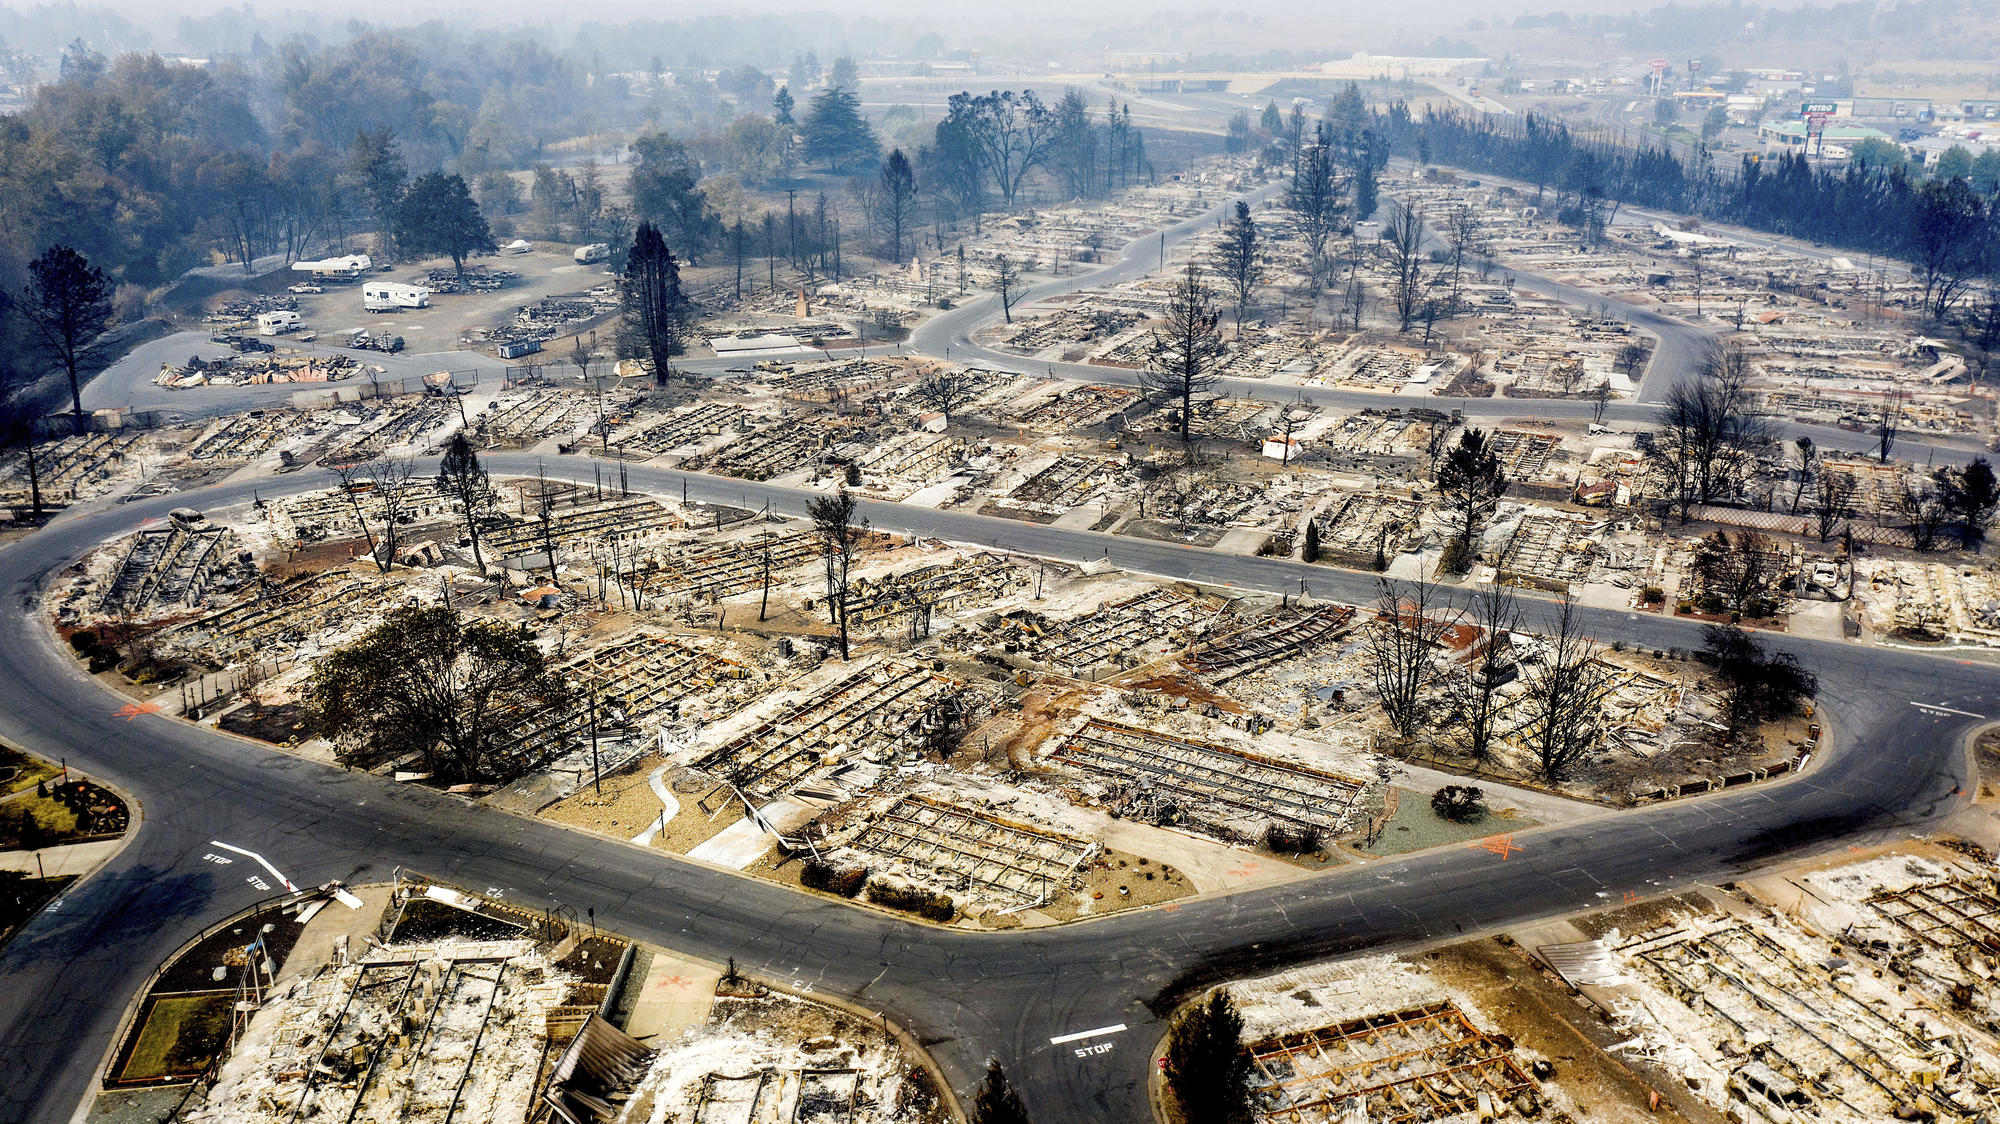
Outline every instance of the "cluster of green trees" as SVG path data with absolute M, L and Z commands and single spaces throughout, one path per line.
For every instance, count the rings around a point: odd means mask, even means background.
M 49 244 L 71 245 L 118 282 L 146 288 L 171 280 L 218 248 L 237 260 L 341 240 L 361 230 L 394 231 L 401 176 L 447 170 L 497 191 L 496 172 L 526 163 L 556 139 L 577 134 L 610 105 L 611 91 L 592 85 L 577 65 L 528 41 L 459 40 L 440 27 L 420 42 L 385 32 L 367 32 L 333 48 L 289 41 L 256 60 L 230 60 L 202 68 L 131 53 L 110 60 L 77 46 L 65 56 L 61 80 L 41 87 L 27 110 L 0 123 L 0 199 L 6 199 L 10 221 L 0 231 L 0 274 L 14 282 L 22 264 Z
M 1843 168 L 1814 167 L 1800 154 L 1785 154 L 1767 161 L 1747 157 L 1732 169 L 1700 156 L 1686 159 L 1662 148 L 1629 149 L 1574 135 L 1563 122 L 1534 114 L 1499 119 L 1447 109 L 1427 111 L 1419 122 L 1399 103 L 1375 119 L 1396 152 L 1523 180 L 1536 186 L 1538 200 L 1552 190 L 1557 216 L 1582 227 L 1618 202 L 1672 210 L 1769 232 L 1900 257 L 1914 264 L 1925 287 L 1926 309 L 1935 320 L 1949 316 L 1972 278 L 2000 269 L 2000 242 L 1992 193 L 1979 191 L 1967 177 L 1914 179 L 1902 163 L 1883 167 L 1856 161 Z

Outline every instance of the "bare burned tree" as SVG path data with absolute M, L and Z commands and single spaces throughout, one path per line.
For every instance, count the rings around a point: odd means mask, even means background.
M 381 572 L 387 573 L 395 563 L 400 533 L 397 517 L 408 510 L 407 486 L 415 466 L 408 458 L 384 458 L 328 465 L 337 487 L 346 500 L 367 546 L 369 556 Z M 381 507 L 380 535 L 369 519 L 366 501 L 372 499 Z
M 1815 477 L 1812 511 L 1820 543 L 1828 541 L 1840 523 L 1852 517 L 1854 500 L 1859 488 L 1859 483 L 1852 473 L 1823 468 Z
M 1009 256 L 1002 254 L 995 257 L 994 266 L 995 277 L 992 286 L 1001 299 L 1005 321 L 1011 324 L 1011 307 L 1019 299 L 1024 287 L 1021 265 Z
M 1195 452 L 1192 412 L 1195 397 L 1215 385 L 1214 367 L 1224 351 L 1219 330 L 1219 315 L 1212 297 L 1190 261 L 1184 276 L 1172 285 L 1162 327 L 1155 330 L 1148 364 L 1140 376 L 1142 389 L 1149 399 L 1174 404 L 1179 414 L 1179 426 L 1188 461 L 1193 461 Z
M 1561 780 L 1587 759 L 1598 740 L 1603 704 L 1614 682 L 1598 658 L 1601 648 L 1585 634 L 1573 601 L 1566 596 L 1560 600 L 1552 630 L 1543 637 L 1543 658 L 1528 671 L 1522 730 L 1545 780 Z
M 858 503 L 852 494 L 842 488 L 833 495 L 809 500 L 807 506 L 813 534 L 820 547 L 824 569 L 827 607 L 830 622 L 838 631 L 842 660 L 850 659 L 848 604 L 851 569 L 868 529 L 867 519 L 858 516 Z
M 538 505 L 538 531 L 543 546 L 550 586 L 560 587 L 558 567 L 559 559 L 559 540 L 555 515 L 555 498 L 544 482 Z
M 1588 391 L 1587 397 L 1591 403 L 1593 424 L 1602 424 L 1609 404 L 1614 394 L 1608 381 L 1601 381 Z
M 1825 470 L 1821 453 L 1809 436 L 1801 436 L 1796 439 L 1794 446 L 1797 461 L 1794 479 L 1794 491 L 1791 501 L 1791 511 L 1798 512 L 1807 490 L 1813 487 Z
M 1445 679 L 1447 695 L 1455 712 L 1450 726 L 1462 750 L 1476 761 L 1485 761 L 1491 753 L 1502 708 L 1499 688 L 1507 682 L 1514 663 L 1509 654 L 1512 634 L 1520 629 L 1521 616 L 1517 600 L 1510 588 L 1495 583 L 1482 589 L 1471 602 L 1466 622 L 1480 631 L 1471 655 Z
M 1899 432 L 1902 418 L 1904 393 L 1900 390 L 1892 390 L 1885 394 L 1877 411 L 1875 428 L 1878 445 L 1878 463 L 1886 463 L 1892 451 Z
M 1738 348 L 1715 348 L 1705 357 L 1694 375 L 1670 387 L 1661 412 L 1662 428 L 1654 434 L 1651 459 L 1655 477 L 1662 479 L 1685 520 L 1692 502 L 1709 503 L 1734 494 L 1754 469 L 1756 459 L 1774 440 L 1769 419 L 1753 412 L 1747 360 Z
M 1943 492 L 1931 479 L 1922 477 L 1906 478 L 1900 484 L 1899 503 L 1904 524 L 1911 536 L 1912 545 L 1918 552 L 1929 552 L 1937 548 L 1940 535 L 1950 520 L 1951 512 Z
M 1445 214 L 1446 236 L 1451 244 L 1450 291 L 1450 305 L 1455 312 L 1463 307 L 1462 288 L 1464 267 L 1469 258 L 1475 261 L 1483 259 L 1490 250 L 1480 213 L 1469 203 L 1461 200 L 1449 207 Z
M 963 372 L 940 367 L 926 372 L 915 386 L 913 394 L 921 404 L 942 415 L 947 426 L 951 423 L 953 414 L 973 398 L 975 387 L 973 380 Z
M 476 565 L 481 574 L 485 573 L 479 526 L 481 512 L 492 500 L 490 477 L 463 430 L 453 434 L 446 444 L 440 463 L 437 480 L 439 490 L 457 501 L 461 506 Z
M 1439 278 L 1426 276 L 1424 247 L 1428 234 L 1420 207 L 1398 206 L 1395 216 L 1386 224 L 1380 246 L 1385 266 L 1389 273 L 1389 297 L 1397 314 L 1400 332 L 1407 333 L 1412 325 L 1425 311 L 1426 302 L 1434 297 Z
M 1381 705 L 1394 730 L 1406 738 L 1417 732 L 1427 708 L 1429 695 L 1443 670 L 1437 655 L 1458 615 L 1439 588 L 1421 579 L 1406 583 L 1380 578 L 1375 620 L 1370 626 L 1365 645 L 1366 659 Z
M 416 498 L 412 482 L 418 470 L 413 458 L 382 455 L 370 463 L 383 509 L 383 529 L 380 535 L 386 563 L 393 564 L 401 546 L 405 529 L 415 518 Z
M 1748 614 L 1747 606 L 1770 597 L 1777 576 L 1774 549 L 1768 537 L 1751 530 L 1732 532 L 1718 530 L 1700 539 L 1689 567 L 1689 576 L 1705 595 L 1717 598 L 1729 611 Z

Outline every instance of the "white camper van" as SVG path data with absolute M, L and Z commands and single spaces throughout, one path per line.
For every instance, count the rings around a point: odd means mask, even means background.
M 266 337 L 283 335 L 302 327 L 301 315 L 295 311 L 278 310 L 261 313 L 256 317 L 259 334 Z
M 576 249 L 573 254 L 573 260 L 578 264 L 593 264 L 607 260 L 610 255 L 610 248 L 608 244 L 599 243 L 582 246 Z
M 386 282 L 366 282 L 363 287 L 364 309 L 371 312 L 377 312 L 427 308 L 432 291 L 426 287 Z

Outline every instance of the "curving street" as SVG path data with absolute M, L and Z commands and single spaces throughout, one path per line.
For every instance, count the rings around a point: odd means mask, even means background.
M 227 484 L 131 504 L 80 509 L 0 551 L 0 586 L 11 611 L 0 625 L 0 734 L 135 795 L 144 815 L 123 852 L 0 950 L 0 1121 L 61 1121 L 86 1094 L 126 1003 L 163 957 L 206 925 L 263 897 L 239 872 L 203 861 L 210 839 L 257 851 L 298 884 L 385 879 L 399 865 L 534 906 L 559 902 L 615 931 L 854 1000 L 912 1029 L 932 1050 L 957 1089 L 969 1090 L 989 1057 L 1000 1059 L 1037 1120 L 1148 1120 L 1148 1054 L 1175 999 L 1192 986 L 1319 957 L 1446 938 L 1729 876 L 1785 854 L 1919 829 L 1958 808 L 1972 784 L 1965 735 L 2000 710 L 2000 674 L 1989 664 L 1909 651 L 1769 636 L 1819 674 L 1831 741 L 1803 775 L 1778 783 L 1519 833 L 1510 858 L 1458 846 L 1341 869 L 1273 889 L 1197 898 L 1166 907 L 1047 929 L 978 935 L 921 928 L 862 908 L 802 896 L 732 872 L 473 805 L 468 801 L 312 763 L 156 714 L 119 715 L 126 699 L 87 676 L 53 638 L 40 602 L 45 579 L 96 543 L 182 505 L 212 509 L 324 483 L 298 476 Z M 1104 557 L 1130 571 L 1259 591 L 1367 601 L 1373 575 L 953 512 L 867 503 L 873 525 L 1073 561 Z M 810 492 L 635 466 L 626 470 L 634 489 L 726 502 L 798 514 Z M 912 338 L 912 351 L 1022 366 L 972 347 L 969 332 L 997 309 L 982 300 L 932 320 Z M 1659 615 L 1588 611 L 1595 634 L 1657 648 L 1697 646 L 1692 624 Z M 1697 330 L 1655 317 L 1640 326 L 1664 335 L 1650 382 L 1677 376 Z M 1037 295 L 1143 271 L 1158 255 L 1158 235 L 1142 239 L 1102 273 L 1054 281 Z M 535 471 L 591 479 L 589 459 L 492 455 L 496 475 Z M 1080 1058 L 1050 1038 L 1121 1021 L 1131 1027 L 1110 1052 Z M 1059 366 L 1058 373 L 1106 381 L 1123 372 Z M 1174 229 L 1171 240 L 1214 220 L 1208 215 Z

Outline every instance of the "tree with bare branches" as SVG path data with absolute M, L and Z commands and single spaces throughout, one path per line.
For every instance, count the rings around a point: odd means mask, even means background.
M 408 458 L 384 457 L 329 465 L 328 469 L 345 499 L 368 548 L 369 555 L 380 571 L 386 573 L 395 565 L 401 535 L 402 519 L 410 508 L 409 483 L 415 471 L 414 462 Z M 368 518 L 368 506 L 380 507 L 380 535 Z M 373 506 L 363 500 L 374 500 Z
M 946 424 L 950 424 L 954 414 L 972 399 L 975 389 L 975 383 L 965 372 L 937 366 L 925 372 L 915 386 L 912 393 L 919 403 L 942 415 Z
M 439 491 L 452 498 L 461 506 L 476 565 L 481 574 L 485 573 L 479 526 L 481 512 L 491 503 L 492 495 L 490 477 L 465 433 L 459 430 L 448 440 L 440 461 L 437 482 Z
M 1601 648 L 1586 635 L 1575 604 L 1567 595 L 1559 601 L 1552 630 L 1542 637 L 1541 659 L 1529 668 L 1522 729 L 1545 781 L 1561 780 L 1586 760 L 1597 743 L 1605 700 L 1615 682 L 1598 658 Z
M 1903 401 L 1906 394 L 1898 388 L 1886 393 L 1876 411 L 1875 429 L 1878 447 L 1878 463 L 1886 464 L 1893 449 L 1898 435 L 1903 414 Z
M 843 487 L 830 496 L 809 500 L 807 506 L 812 533 L 820 548 L 824 569 L 827 608 L 830 622 L 837 629 L 842 660 L 850 659 L 848 602 L 851 570 L 868 530 L 868 520 L 858 515 L 858 501 Z
M 1813 481 L 1814 494 L 1811 509 L 1820 543 L 1828 541 L 1840 524 L 1852 516 L 1854 499 L 1859 489 L 1859 484 L 1853 473 L 1826 468 L 1817 472 Z
M 1011 323 L 1011 307 L 1019 298 L 1025 286 L 1020 263 L 1003 253 L 996 256 L 994 263 L 994 279 L 992 286 L 1000 298 L 1006 323 Z
M 1403 583 L 1379 578 L 1376 618 L 1369 627 L 1364 654 L 1381 705 L 1396 733 L 1407 738 L 1417 731 L 1428 708 L 1429 696 L 1444 670 L 1437 656 L 1458 617 L 1440 588 L 1421 579 Z
M 1421 208 L 1407 205 L 1397 206 L 1395 215 L 1385 226 L 1379 249 L 1389 275 L 1389 296 L 1399 320 L 1399 331 L 1407 334 L 1413 322 L 1424 314 L 1426 302 L 1434 298 L 1440 278 L 1425 275 L 1424 266 L 1426 258 L 1424 248 L 1428 235 Z
M 1479 630 L 1472 653 L 1445 678 L 1446 695 L 1454 709 L 1450 727 L 1463 751 L 1477 762 L 1489 758 L 1497 735 L 1502 703 L 1499 689 L 1512 678 L 1515 664 L 1510 652 L 1512 634 L 1520 630 L 1521 616 L 1518 601 L 1510 588 L 1496 583 L 1480 590 L 1471 601 L 1465 622 Z
M 1684 521 L 1693 502 L 1710 503 L 1733 495 L 1753 471 L 1756 459 L 1774 441 L 1770 419 L 1753 412 L 1748 362 L 1739 348 L 1716 348 L 1707 354 L 1692 377 L 1684 378 L 1669 389 L 1661 411 L 1662 427 L 1652 436 L 1651 468 L 1681 512 Z

